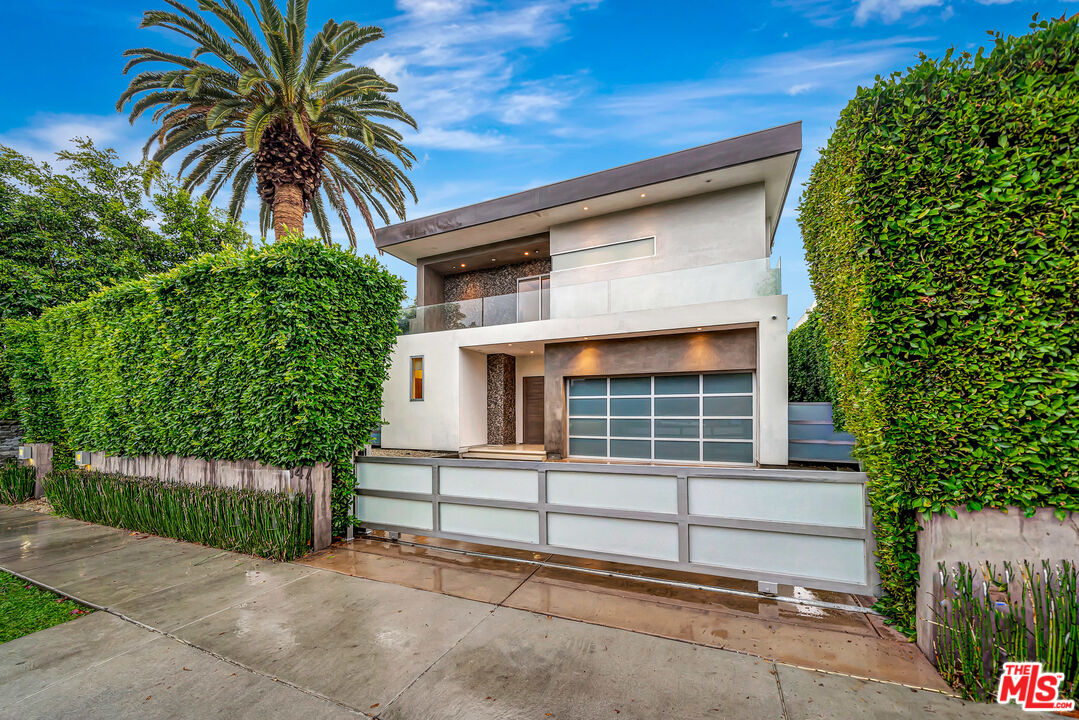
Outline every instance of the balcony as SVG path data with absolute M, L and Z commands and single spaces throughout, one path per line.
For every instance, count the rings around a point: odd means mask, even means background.
M 577 318 L 641 310 L 671 308 L 715 302 L 781 295 L 780 267 L 772 268 L 767 257 L 753 260 L 593 281 L 572 281 L 581 274 L 574 271 L 557 271 L 550 273 L 550 287 L 524 290 L 516 293 L 403 309 L 399 321 L 400 334 L 413 334 L 561 318 Z

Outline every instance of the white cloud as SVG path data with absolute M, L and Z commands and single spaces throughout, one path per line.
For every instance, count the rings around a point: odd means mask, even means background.
M 808 91 L 814 87 L 814 83 L 798 83 L 791 86 L 787 89 L 787 94 L 794 96 Z
M 571 100 L 570 96 L 537 88 L 513 93 L 503 96 L 500 100 L 502 121 L 509 124 L 519 124 L 531 122 L 554 122 L 557 118 L 558 111 Z
M 492 133 L 480 133 L 459 129 L 447 129 L 436 127 L 421 127 L 420 131 L 408 138 L 408 144 L 412 146 L 436 149 L 484 151 L 499 149 L 506 144 L 505 137 Z
M 407 135 L 407 141 L 418 146 L 474 150 L 487 150 L 509 146 L 504 136 L 477 128 L 489 128 L 492 123 L 517 124 L 555 122 L 558 111 L 572 94 L 519 81 L 525 52 L 542 49 L 567 37 L 566 21 L 576 9 L 596 6 L 592 0 L 547 0 L 539 2 L 478 5 L 470 0 L 398 0 L 397 6 L 404 13 L 386 24 L 387 38 L 379 44 L 384 52 L 369 64 L 400 88 L 397 98 L 420 125 L 420 136 Z
M 863 24 L 877 14 L 886 23 L 894 22 L 906 13 L 923 9 L 929 7 L 940 6 L 943 0 L 858 0 L 857 6 L 855 10 L 855 24 Z
M 118 114 L 103 115 L 58 113 L 36 113 L 30 117 L 25 125 L 0 133 L 0 143 L 39 161 L 55 163 L 57 151 L 72 149 L 71 140 L 75 138 L 91 138 L 99 148 L 111 147 L 115 149 L 122 160 L 134 162 L 141 160 L 141 148 L 147 134 L 140 134 L 140 130 L 129 125 L 125 116 Z
M 396 6 L 405 13 L 419 15 L 424 17 L 454 15 L 463 13 L 474 3 L 470 0 L 398 0 Z

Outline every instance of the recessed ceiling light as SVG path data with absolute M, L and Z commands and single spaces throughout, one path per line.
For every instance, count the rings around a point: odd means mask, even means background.
M 530 254 L 529 251 L 524 251 L 524 255 L 527 256 Z
M 647 196 L 646 195 L 645 193 L 641 193 L 640 196 L 641 197 L 643 198 Z
M 584 211 L 588 211 L 589 209 L 589 207 L 588 206 L 584 206 L 583 209 Z
M 702 330 L 702 327 L 698 327 L 695 329 L 699 331 Z
M 490 259 L 492 262 L 496 261 L 496 258 L 492 258 Z
M 535 354 L 533 353 L 535 352 L 530 350 L 530 354 Z
M 460 266 L 461 268 L 465 268 L 466 266 L 467 265 L 463 263 Z
M 512 346 L 512 343 L 508 343 L 507 347 L 508 346 Z

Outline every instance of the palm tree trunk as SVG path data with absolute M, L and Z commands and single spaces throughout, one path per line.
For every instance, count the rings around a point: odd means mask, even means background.
M 283 184 L 277 186 L 274 191 L 273 216 L 275 239 L 280 240 L 290 233 L 303 234 L 304 211 L 302 187 L 297 184 Z

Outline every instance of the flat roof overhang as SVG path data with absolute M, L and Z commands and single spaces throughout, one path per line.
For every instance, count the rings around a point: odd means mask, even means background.
M 412 264 L 423 258 L 546 232 L 551 226 L 613 212 L 759 182 L 764 183 L 770 240 L 774 234 L 801 149 L 801 125 L 799 121 L 626 165 L 377 229 L 374 238 L 376 247 Z

